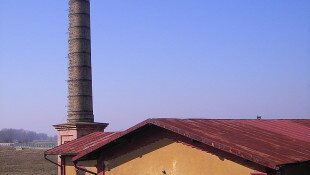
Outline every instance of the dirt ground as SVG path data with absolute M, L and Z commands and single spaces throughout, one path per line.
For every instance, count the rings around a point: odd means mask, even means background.
M 21 150 L 16 150 L 13 148 L 4 147 L 0 147 L 0 175 L 56 175 L 57 173 L 57 166 L 49 162 L 44 159 L 44 151 L 46 150 L 31 149 Z M 53 161 L 56 161 L 56 157 L 53 157 Z

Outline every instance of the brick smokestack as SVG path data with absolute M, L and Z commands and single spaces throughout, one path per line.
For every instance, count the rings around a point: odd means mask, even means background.
M 104 130 L 108 125 L 108 123 L 102 123 L 94 122 L 92 98 L 92 86 L 91 63 L 91 51 L 90 28 L 90 0 L 68 0 L 69 4 L 69 34 L 68 69 L 69 74 L 68 83 L 68 99 L 67 122 L 63 124 L 59 124 L 53 125 L 57 132 L 57 143 L 60 145 L 94 132 L 104 132 Z M 57 164 L 62 165 L 58 167 L 58 175 L 64 174 L 63 169 L 63 161 L 59 156 Z
M 69 50 L 68 57 L 69 65 L 68 69 L 69 73 L 68 86 L 68 98 L 67 121 L 68 123 L 89 122 L 94 122 L 93 108 L 92 99 L 92 84 L 91 61 L 91 48 L 90 25 L 90 0 L 69 0 L 69 41 L 68 39 L 69 46 Z

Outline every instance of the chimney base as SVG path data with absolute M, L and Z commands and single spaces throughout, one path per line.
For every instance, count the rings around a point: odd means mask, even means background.
M 65 143 L 81 137 L 89 134 L 95 132 L 104 132 L 104 130 L 108 125 L 108 123 L 104 123 L 84 122 L 77 122 L 75 123 L 69 123 L 53 125 L 53 126 L 57 131 L 57 144 L 58 146 Z M 58 175 L 60 175 L 64 174 L 63 171 L 64 171 L 63 166 L 59 167 L 58 168 Z M 63 161 L 61 157 L 58 157 L 58 164 L 60 165 L 64 165 Z
M 82 122 L 77 122 L 75 123 L 69 123 L 53 125 L 53 126 L 57 131 L 57 145 L 60 145 L 70 141 L 81 137 L 89 134 L 93 132 L 104 132 L 104 130 L 108 125 L 108 123 L 102 123 Z

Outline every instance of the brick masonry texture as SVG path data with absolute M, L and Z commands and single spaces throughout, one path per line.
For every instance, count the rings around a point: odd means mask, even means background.
M 69 35 L 68 62 L 69 66 L 68 67 L 68 106 L 67 121 L 68 123 L 85 122 L 94 122 L 93 110 L 92 97 L 92 85 L 91 62 L 91 50 L 90 27 L 90 4 L 89 0 L 69 0 Z

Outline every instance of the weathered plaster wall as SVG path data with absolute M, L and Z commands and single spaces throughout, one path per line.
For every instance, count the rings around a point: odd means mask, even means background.
M 72 161 L 71 162 L 71 157 L 70 159 L 69 157 L 65 159 L 65 174 L 68 175 L 75 175 L 76 173 L 75 168 Z
M 219 157 L 206 152 L 181 143 L 175 142 L 169 139 L 163 139 L 161 140 L 143 147 L 139 149 L 105 162 L 106 166 L 106 175 L 207 175 L 250 175 L 250 173 L 254 171 L 248 168 L 228 160 Z
M 80 173 L 76 173 L 76 170 L 73 163 L 72 164 L 71 158 L 67 157 L 65 163 L 66 163 L 65 170 L 65 175 L 80 175 L 78 174 L 85 175 L 93 175 L 90 173 L 86 173 L 82 171 Z M 80 161 L 78 164 L 78 166 L 86 169 L 90 171 L 95 173 L 97 172 L 97 168 L 96 167 L 97 161 L 95 160 L 91 160 L 87 161 Z

